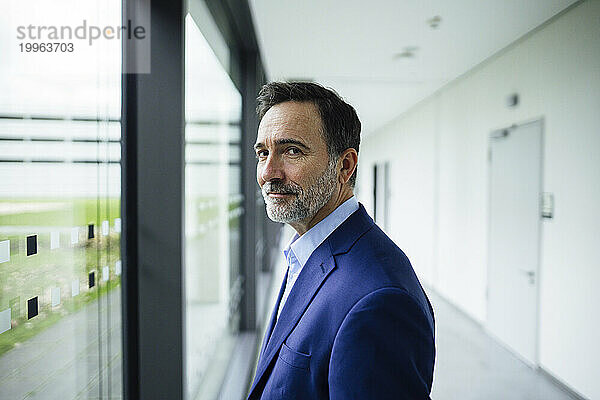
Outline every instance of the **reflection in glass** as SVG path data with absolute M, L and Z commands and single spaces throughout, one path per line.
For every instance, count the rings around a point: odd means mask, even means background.
M 243 211 L 240 178 L 240 133 L 241 97 L 225 70 L 216 57 L 192 18 L 188 15 L 186 19 L 186 58 L 185 62 L 186 112 L 185 222 L 186 242 L 185 266 L 186 298 L 186 345 L 187 399 L 212 399 L 217 397 L 232 350 L 233 341 L 239 324 L 239 305 L 242 287 L 239 262 L 240 230 L 240 217 Z

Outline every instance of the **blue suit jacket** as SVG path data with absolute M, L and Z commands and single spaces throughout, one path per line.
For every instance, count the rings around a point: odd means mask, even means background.
M 312 254 L 299 275 L 275 325 L 274 321 L 284 287 L 282 286 L 264 338 L 254 381 L 248 399 L 377 399 L 428 399 L 432 384 L 435 354 L 433 310 L 406 256 L 371 219 L 361 204 L 358 210 L 336 229 Z

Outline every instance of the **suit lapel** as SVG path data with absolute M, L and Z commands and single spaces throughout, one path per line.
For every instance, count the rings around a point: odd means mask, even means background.
M 303 268 L 292 289 L 281 312 L 280 317 L 276 322 L 271 335 L 267 342 L 259 361 L 255 378 L 252 389 L 257 385 L 268 366 L 291 331 L 294 328 L 323 282 L 329 274 L 335 268 L 335 264 L 328 241 L 326 239 L 312 254 Z M 274 312 L 276 314 L 277 306 Z

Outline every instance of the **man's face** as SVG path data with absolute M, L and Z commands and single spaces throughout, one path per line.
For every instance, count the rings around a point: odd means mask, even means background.
M 288 223 L 309 220 L 330 200 L 336 188 L 337 180 L 335 159 L 330 163 L 326 145 L 321 133 L 321 120 L 316 106 L 308 102 L 284 102 L 271 107 L 264 116 L 259 126 L 255 150 L 258 159 L 257 170 L 257 181 L 261 188 L 269 218 L 276 222 Z

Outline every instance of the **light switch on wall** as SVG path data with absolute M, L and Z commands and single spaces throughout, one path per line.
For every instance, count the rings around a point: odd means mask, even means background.
M 554 198 L 553 193 L 548 192 L 544 192 L 542 195 L 542 209 L 541 214 L 542 218 L 552 219 L 554 215 Z

